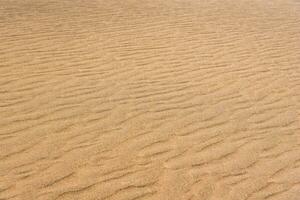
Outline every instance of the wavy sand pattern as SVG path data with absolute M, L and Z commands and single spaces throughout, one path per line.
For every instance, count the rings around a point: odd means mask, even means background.
M 0 8 L 0 200 L 195 200 L 300 200 L 300 2 L 296 0 L 202 0 L 108 0 L 1 0 Z

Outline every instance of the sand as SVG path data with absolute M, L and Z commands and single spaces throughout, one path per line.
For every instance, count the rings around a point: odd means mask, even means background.
M 0 0 L 0 200 L 263 200 L 300 200 L 300 2 L 296 0 L 133 0 Z

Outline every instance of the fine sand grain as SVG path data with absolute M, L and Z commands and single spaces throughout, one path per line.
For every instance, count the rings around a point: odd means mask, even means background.
M 72 0 L 0 0 L 0 200 L 263 200 L 300 200 L 300 2 L 296 0 Z

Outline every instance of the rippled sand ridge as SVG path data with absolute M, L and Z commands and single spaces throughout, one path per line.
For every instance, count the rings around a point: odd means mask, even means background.
M 0 0 L 0 200 L 300 200 L 300 2 L 296 0 L 122 0 Z

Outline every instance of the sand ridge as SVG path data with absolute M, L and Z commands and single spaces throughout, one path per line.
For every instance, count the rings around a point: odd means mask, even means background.
M 1 0 L 0 8 L 0 199 L 25 200 L 146 200 L 150 199 L 173 200 L 299 200 L 300 194 L 300 32 L 300 4 L 295 0 L 276 0 L 272 1 L 250 0 L 225 1 L 167 0 L 126 0 L 122 1 L 86 0 L 49 0 L 45 1 L 31 0 Z

